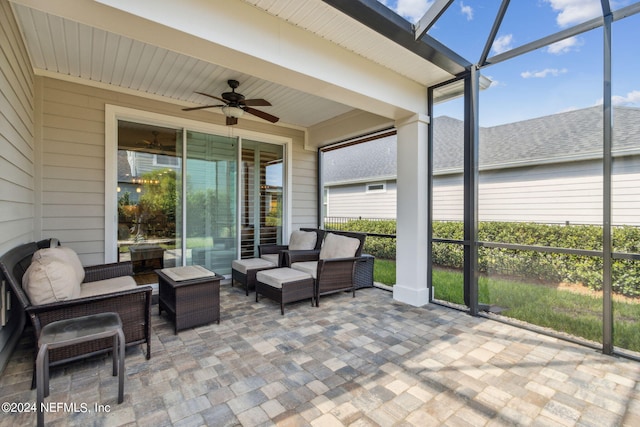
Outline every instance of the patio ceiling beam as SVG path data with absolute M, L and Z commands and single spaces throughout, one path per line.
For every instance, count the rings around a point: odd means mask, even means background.
M 414 28 L 415 40 L 421 39 L 435 23 L 439 18 L 447 9 L 453 2 L 453 0 L 437 0 L 427 11 L 421 19 L 415 24 Z
M 468 61 L 428 35 L 424 35 L 419 41 L 415 39 L 413 25 L 376 0 L 353 0 L 349 1 L 335 0 L 322 0 L 326 3 L 350 17 L 393 41 L 401 46 L 453 75 L 459 75 L 467 71 L 472 64 Z

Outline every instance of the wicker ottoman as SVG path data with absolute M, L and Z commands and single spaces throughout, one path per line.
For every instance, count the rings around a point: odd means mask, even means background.
M 276 268 L 267 270 L 259 271 L 256 276 L 256 303 L 258 300 L 258 295 L 260 294 L 280 303 L 281 310 L 281 314 L 284 315 L 284 303 L 294 302 L 310 298 L 312 306 L 314 305 L 314 280 L 310 274 L 289 268 Z
M 272 269 L 278 267 L 274 263 L 261 258 L 250 258 L 246 259 L 234 260 L 232 263 L 232 286 L 234 281 L 236 281 L 244 285 L 247 297 L 249 294 L 249 288 L 254 288 L 256 281 L 256 274 L 260 271 L 267 269 Z

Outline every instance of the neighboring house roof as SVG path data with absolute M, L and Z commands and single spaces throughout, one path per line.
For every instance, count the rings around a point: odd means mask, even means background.
M 596 106 L 497 126 L 480 128 L 480 139 L 479 162 L 482 170 L 586 160 L 602 157 L 602 106 Z M 325 185 L 337 185 L 345 183 L 395 179 L 397 166 L 396 135 L 325 152 L 323 172 Z M 461 172 L 463 168 L 464 127 L 461 120 L 445 116 L 434 118 L 434 170 L 436 174 Z M 640 108 L 624 107 L 614 107 L 614 137 L 613 151 L 616 156 L 640 153 Z

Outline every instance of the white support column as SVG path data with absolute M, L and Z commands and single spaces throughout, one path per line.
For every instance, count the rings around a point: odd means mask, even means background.
M 393 289 L 393 296 L 395 300 L 415 306 L 421 306 L 428 303 L 427 273 L 428 265 L 427 252 L 428 254 L 427 215 L 429 204 L 429 197 L 427 189 L 429 171 L 427 150 L 429 117 L 421 114 L 416 114 L 407 120 L 397 123 L 397 222 L 396 283 Z

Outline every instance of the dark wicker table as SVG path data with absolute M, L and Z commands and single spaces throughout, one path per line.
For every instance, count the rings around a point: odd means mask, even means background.
M 159 286 L 159 313 L 165 310 L 174 321 L 174 332 L 188 328 L 208 324 L 215 321 L 220 322 L 220 310 L 219 299 L 220 282 L 224 277 L 220 275 L 180 281 L 175 281 L 160 270 L 156 270 Z

